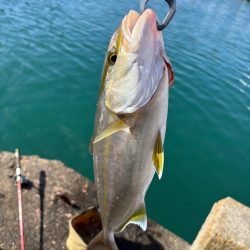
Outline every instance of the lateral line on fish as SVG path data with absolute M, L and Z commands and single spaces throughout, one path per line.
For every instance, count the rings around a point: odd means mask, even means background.
M 103 180 L 104 184 L 103 186 L 104 190 L 103 196 L 104 194 L 104 203 L 103 214 L 106 214 L 107 208 L 107 204 L 108 198 L 107 200 L 108 192 L 108 173 L 109 167 L 108 169 L 109 158 L 110 152 L 111 138 L 107 138 L 107 139 L 104 143 L 104 157 L 103 174 Z M 110 121 L 110 117 L 108 114 L 108 122 Z
M 94 139 L 93 143 L 96 143 L 120 131 L 129 130 L 129 127 L 123 120 L 119 119 L 112 123 L 106 128 Z

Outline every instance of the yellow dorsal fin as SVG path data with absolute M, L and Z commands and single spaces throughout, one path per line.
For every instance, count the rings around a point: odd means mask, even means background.
M 117 120 L 112 123 L 106 128 L 94 139 L 93 143 L 96 143 L 102 140 L 107 137 L 108 137 L 117 132 L 123 130 L 129 129 L 129 128 L 125 122 L 123 120 L 119 119 Z
M 119 226 L 118 231 L 123 231 L 127 225 L 131 223 L 139 226 L 145 231 L 147 227 L 147 220 L 146 209 L 144 203 L 143 204 L 139 209 L 124 223 Z
M 161 179 L 163 171 L 164 159 L 164 154 L 162 142 L 160 130 L 157 135 L 157 136 L 154 148 L 152 160 L 159 178 L 160 179 Z

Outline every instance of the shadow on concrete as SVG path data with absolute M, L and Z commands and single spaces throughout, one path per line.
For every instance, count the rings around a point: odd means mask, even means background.
M 39 250 L 43 250 L 44 232 L 44 199 L 45 195 L 46 181 L 46 172 L 44 171 L 40 171 L 39 185 L 39 189 L 40 203 L 40 235 L 39 246 Z
M 124 238 L 116 238 L 116 242 L 119 250 L 155 250 L 164 250 L 164 247 L 157 241 L 151 236 L 149 235 L 147 235 L 149 243 L 148 241 L 147 244 L 143 244 L 139 242 L 133 242 L 128 240 Z

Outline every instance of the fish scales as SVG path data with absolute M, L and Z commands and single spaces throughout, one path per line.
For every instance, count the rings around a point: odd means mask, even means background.
M 164 47 L 161 33 L 154 28 L 156 17 L 152 10 L 146 10 L 142 16 L 135 12 L 130 12 L 124 19 L 122 24 L 112 37 L 105 61 L 95 121 L 93 148 L 93 155 L 95 179 L 103 227 L 103 231 L 91 241 L 88 250 L 95 250 L 108 249 L 113 250 L 117 249 L 113 233 L 122 230 L 129 222 L 139 224 L 144 230 L 146 226 L 144 202 L 144 197 L 156 170 L 152 160 L 157 139 L 160 134 L 160 142 L 164 143 L 168 105 L 169 81 L 169 62 L 164 52 Z M 143 52 L 139 51 L 143 44 L 139 44 L 140 48 L 136 48 L 135 44 L 132 44 L 132 53 L 126 51 L 131 50 L 130 43 L 125 39 L 127 35 L 123 27 L 125 21 L 132 34 L 133 29 L 149 40 L 148 45 L 153 51 L 146 52 L 146 58 Z M 113 49 L 115 53 L 115 62 L 109 62 Z M 125 79 L 119 83 L 119 75 L 126 74 Z M 140 82 L 126 82 L 136 78 Z M 140 75 L 145 73 L 149 75 L 145 79 Z M 150 61 L 150 57 L 152 62 L 146 62 L 146 67 L 142 62 L 146 60 Z M 121 87 L 122 83 L 129 86 Z M 130 73 L 135 66 L 135 71 Z M 141 31 L 137 26 L 141 25 Z

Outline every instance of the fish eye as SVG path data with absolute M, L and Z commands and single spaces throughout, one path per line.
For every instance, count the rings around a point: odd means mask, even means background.
M 108 59 L 109 63 L 109 64 L 114 65 L 117 59 L 117 53 L 115 49 L 113 47 L 111 51 L 110 51 Z
M 114 65 L 117 59 L 117 54 L 112 54 L 110 57 L 110 60 Z

